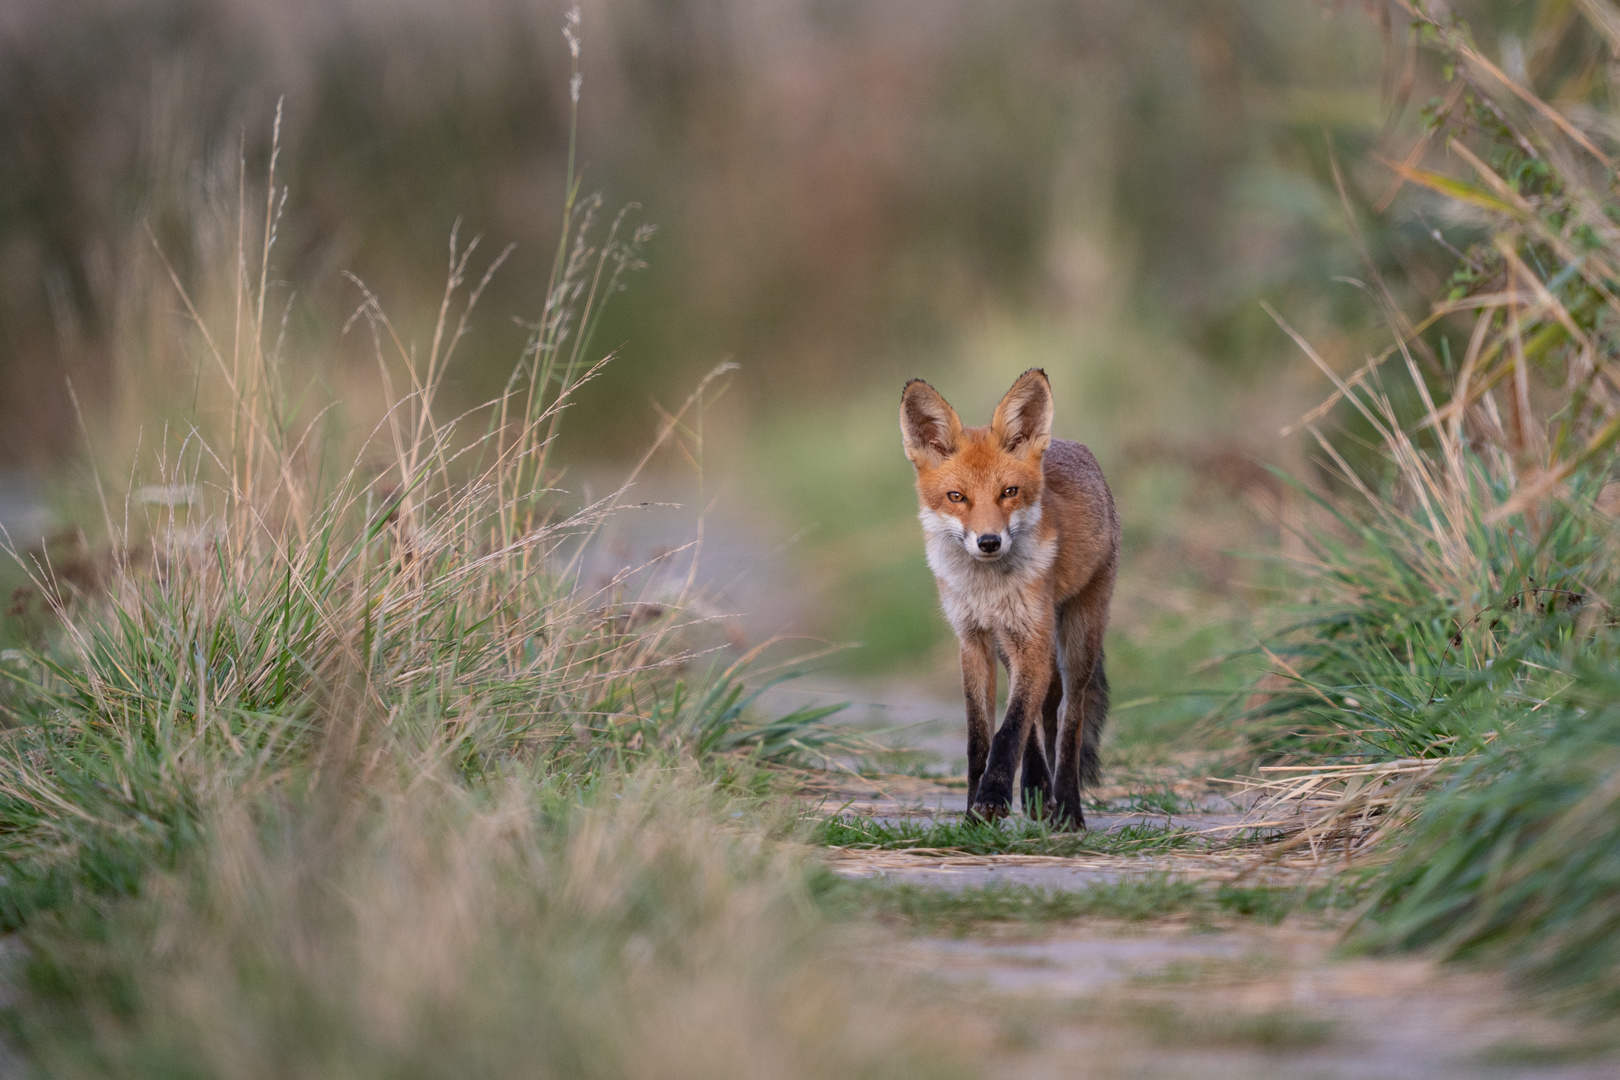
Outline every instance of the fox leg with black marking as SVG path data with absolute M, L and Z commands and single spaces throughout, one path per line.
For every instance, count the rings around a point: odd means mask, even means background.
M 967 805 L 970 809 L 974 804 L 989 753 L 995 716 L 996 680 L 996 664 L 991 634 L 985 630 L 963 634 L 960 640 L 960 657 L 968 730 L 968 792 Z
M 1027 634 L 1007 634 L 1001 643 L 1009 660 L 1010 683 L 1007 710 L 1000 727 L 991 741 L 987 763 L 970 805 L 972 813 L 989 821 L 1006 816 L 1011 807 L 1014 775 L 1042 708 L 1050 686 L 1052 647 L 1049 631 Z

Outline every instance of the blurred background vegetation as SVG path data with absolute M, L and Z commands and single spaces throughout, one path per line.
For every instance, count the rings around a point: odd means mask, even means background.
M 658 228 L 628 300 L 610 309 L 597 342 L 621 354 L 573 406 L 560 451 L 584 485 L 607 482 L 648 445 L 660 404 L 679 403 L 718 361 L 740 364 L 695 439 L 642 488 L 697 508 L 625 532 L 625 561 L 687 534 L 698 508 L 710 515 L 704 541 L 725 563 L 714 590 L 755 639 L 784 631 L 861 644 L 835 661 L 854 674 L 945 674 L 955 659 L 923 559 L 893 413 L 901 381 L 925 376 L 978 423 L 1017 371 L 1045 366 L 1059 395 L 1059 434 L 1092 444 L 1120 494 L 1129 545 L 1111 645 L 1122 701 L 1183 686 L 1235 686 L 1247 675 L 1198 672 L 1198 662 L 1247 640 L 1268 576 L 1237 554 L 1283 543 L 1294 500 L 1262 463 L 1308 471 L 1303 445 L 1276 434 L 1327 387 L 1259 305 L 1267 299 L 1344 371 L 1383 341 L 1381 315 L 1363 283 L 1376 266 L 1401 300 L 1435 294 L 1454 262 L 1416 201 L 1388 208 L 1390 135 L 1416 126 L 1429 88 L 1399 11 L 1382 3 L 1204 0 L 970 3 L 965 0 L 626 0 L 584 3 L 584 93 L 577 150 L 588 190 Z M 13 0 L 0 13 L 0 474 L 47 498 L 86 446 L 69 383 L 102 450 L 116 459 L 192 385 L 171 272 L 201 302 L 229 294 L 239 198 L 261 205 L 277 102 L 284 99 L 277 176 L 287 187 L 274 269 L 286 348 L 363 425 L 378 394 L 368 334 L 342 330 L 361 299 L 350 272 L 380 296 L 409 342 L 431 336 L 451 228 L 517 249 L 489 287 L 444 391 L 461 408 L 493 398 L 542 306 L 567 162 L 570 101 L 561 4 L 542 0 L 85 0 L 71 5 Z M 1606 73 L 1606 53 L 1569 2 L 1455 4 L 1509 66 Z M 1347 178 L 1349 212 L 1331 178 L 1335 156 Z

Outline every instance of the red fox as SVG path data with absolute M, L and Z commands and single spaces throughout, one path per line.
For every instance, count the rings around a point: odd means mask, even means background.
M 953 408 L 928 383 L 913 379 L 904 387 L 900 417 L 905 453 L 915 467 L 926 553 L 946 615 L 958 637 L 968 724 L 968 810 L 989 821 L 1009 813 L 1014 772 L 1022 758 L 1021 794 L 1026 813 L 1050 813 L 1062 824 L 1083 829 L 1080 783 L 1095 783 L 1109 700 L 1102 643 L 1117 571 L 1121 532 L 1113 498 L 1097 461 L 1083 444 L 1051 438 L 1054 403 L 1045 371 L 1033 368 L 1019 376 L 997 407 L 989 427 L 965 428 Z M 1011 679 L 1004 721 L 993 737 L 998 656 Z M 1039 715 L 1045 751 L 1033 731 Z

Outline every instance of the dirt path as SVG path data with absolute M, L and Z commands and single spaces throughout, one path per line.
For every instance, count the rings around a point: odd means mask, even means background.
M 1000 1062 L 994 1073 L 1008 1077 L 1144 1077 L 1252 1080 L 1311 1077 L 1338 1080 L 1417 1080 L 1486 1077 L 1523 1080 L 1595 1080 L 1620 1075 L 1620 1058 L 1585 1058 L 1581 1032 L 1554 1019 L 1522 1009 L 1500 977 L 1407 959 L 1335 959 L 1330 955 L 1339 935 L 1333 926 L 1290 922 L 1273 928 L 1243 923 L 1214 928 L 1171 919 L 1138 924 L 1092 920 L 1040 930 L 981 929 L 965 937 L 922 937 L 894 942 L 884 960 L 935 984 L 948 1001 L 989 1022 L 987 1056 Z
M 1004 1077 L 1388 1080 L 1499 1078 L 1506 1080 L 1591 1080 L 1620 1076 L 1620 1056 L 1595 1050 L 1589 1034 L 1528 1004 L 1497 974 L 1410 958 L 1346 958 L 1335 955 L 1347 917 L 1292 916 L 1277 926 L 1242 918 L 1177 917 L 1135 921 L 1090 918 L 1031 924 L 973 923 L 958 934 L 922 933 L 898 924 L 878 959 L 934 986 L 946 1007 L 984 1028 L 985 1069 Z M 832 850 L 827 862 L 841 876 L 959 891 L 979 885 L 1025 885 L 1047 890 L 1079 890 L 1153 875 L 1254 886 L 1312 884 L 1334 872 L 1303 859 L 1281 864 L 1251 851 L 1194 850 L 1152 855 L 969 855 L 906 851 Z M 960 778 L 846 777 L 819 805 L 886 821 L 957 818 L 966 796 Z M 1169 813 L 1124 809 L 1088 812 L 1089 827 L 1105 832 L 1141 825 L 1218 830 L 1241 819 L 1244 807 L 1205 795 L 1189 810 Z

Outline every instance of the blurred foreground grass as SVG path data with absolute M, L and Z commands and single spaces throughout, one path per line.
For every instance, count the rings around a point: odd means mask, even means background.
M 9 976 L 18 995 L 8 1017 L 9 1035 L 47 1074 L 56 1076 L 502 1075 L 571 1077 L 850 1076 L 965 1076 L 958 1039 L 866 969 L 820 919 L 801 864 L 782 847 L 780 816 L 756 800 L 729 798 L 693 768 L 653 765 L 582 786 L 535 768 L 514 768 L 471 788 L 461 776 L 367 745 L 373 769 L 299 793 L 286 789 L 256 801 L 230 790 L 198 809 L 196 838 L 172 864 L 147 868 L 134 897 L 83 902 L 29 924 Z

